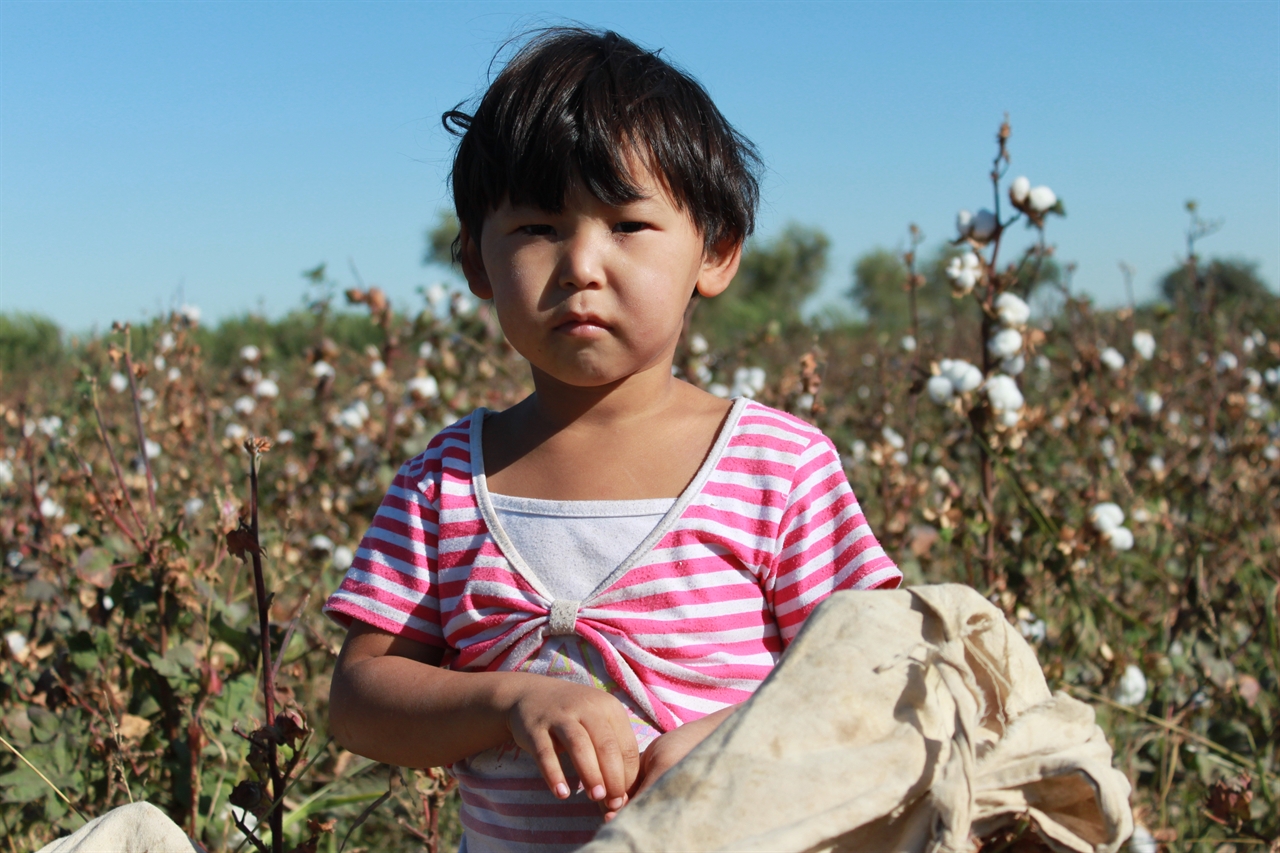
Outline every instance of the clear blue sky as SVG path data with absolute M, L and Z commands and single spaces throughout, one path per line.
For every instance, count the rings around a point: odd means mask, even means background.
M 76 331 L 155 313 L 183 301 L 198 304 L 209 319 L 259 308 L 276 315 L 301 303 L 303 270 L 325 260 L 342 284 L 352 283 L 351 263 L 404 307 L 420 304 L 414 288 L 442 277 L 420 263 L 423 230 L 447 202 L 445 179 L 452 140 L 440 129 L 439 113 L 482 90 L 493 51 L 503 39 L 530 26 L 573 20 L 612 28 L 669 56 L 704 82 L 725 114 L 759 145 L 768 167 L 760 232 L 766 238 L 791 220 L 822 227 L 833 239 L 833 257 L 824 297 L 839 300 L 855 256 L 873 247 L 901 245 L 909 221 L 919 222 L 933 246 L 952 235 L 956 209 L 986 206 L 993 133 L 1006 110 L 1012 115 L 1014 172 L 1054 187 L 1070 212 L 1050 231 L 1063 259 L 1079 262 L 1078 285 L 1107 305 L 1122 301 L 1121 258 L 1136 266 L 1138 297 L 1147 296 L 1181 249 L 1187 197 L 1226 225 L 1203 245 L 1206 253 L 1255 259 L 1274 290 L 1280 277 L 1280 2 L 1012 2 L 790 3 L 30 2 L 0 1 L 0 310 L 41 312 Z

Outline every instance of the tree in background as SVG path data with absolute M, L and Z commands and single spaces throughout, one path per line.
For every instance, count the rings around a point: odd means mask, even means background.
M 907 270 L 901 253 L 878 247 L 862 255 L 854 262 L 853 283 L 847 295 L 864 313 L 870 325 L 886 331 L 901 331 L 909 328 L 911 320 L 907 287 Z M 923 263 L 924 284 L 916 290 L 917 308 L 921 325 L 926 328 L 947 317 L 972 308 L 968 303 L 958 304 L 952 298 L 945 267 L 959 252 L 948 244 Z M 1028 299 L 1035 290 L 1044 284 L 1057 283 L 1061 280 L 1061 269 L 1052 257 L 1045 257 L 1036 265 L 1028 264 L 1018 271 L 1018 280 L 1013 290 Z
M 60 358 L 63 348 L 61 329 L 52 321 L 39 315 L 24 313 L 0 313 L 0 372 L 7 375 L 20 370 L 28 371 L 50 366 Z
M 447 269 L 453 267 L 455 263 L 452 254 L 452 248 L 461 228 L 455 212 L 445 209 L 438 211 L 436 223 L 425 231 L 425 248 L 422 260 L 423 265 L 435 264 Z
M 1258 273 L 1258 263 L 1236 259 L 1214 258 L 1202 270 L 1199 279 L 1214 286 L 1216 304 L 1225 307 L 1234 307 L 1240 305 L 1263 305 L 1276 299 L 1275 295 Z M 1197 306 L 1203 295 L 1190 285 L 1190 276 L 1186 264 L 1167 272 L 1160 282 L 1160 292 L 1165 299 L 1174 304 L 1185 299 L 1187 306 Z
M 751 241 L 745 249 L 741 265 L 730 287 L 715 299 L 700 299 L 694 318 L 694 327 L 715 345 L 726 344 L 757 332 L 773 323 L 781 330 L 802 324 L 801 305 L 818 289 L 827 266 L 830 240 L 821 230 L 793 223 L 769 241 Z

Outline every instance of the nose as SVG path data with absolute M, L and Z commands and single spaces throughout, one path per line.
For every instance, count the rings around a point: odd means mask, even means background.
M 597 289 L 603 286 L 605 261 L 609 235 L 597 233 L 598 229 L 592 228 L 579 228 L 562 243 L 562 252 L 558 272 L 558 285 L 562 288 L 570 290 Z

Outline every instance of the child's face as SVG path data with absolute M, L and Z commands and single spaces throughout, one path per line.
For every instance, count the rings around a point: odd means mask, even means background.
M 492 298 L 502 330 L 512 344 L 539 371 L 572 386 L 597 387 L 656 369 L 669 378 L 671 361 L 682 330 L 684 314 L 695 289 L 704 296 L 715 296 L 727 286 L 737 268 L 741 246 L 735 244 L 711 255 L 704 253 L 703 237 L 690 219 L 646 171 L 637 176 L 646 198 L 615 208 L 582 189 L 569 194 L 561 214 L 505 203 L 485 219 L 479 246 L 464 230 L 462 263 L 473 293 L 482 298 Z

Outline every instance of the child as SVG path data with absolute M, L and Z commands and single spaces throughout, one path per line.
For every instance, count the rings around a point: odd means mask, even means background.
M 452 173 L 462 267 L 473 294 L 492 301 L 506 338 L 531 364 L 535 393 L 505 412 L 476 411 L 439 433 L 396 477 L 343 583 L 324 609 L 349 628 L 332 684 L 330 722 L 337 741 L 354 752 L 404 767 L 450 766 L 461 787 L 464 850 L 569 850 L 590 840 L 603 821 L 692 749 L 760 685 L 815 605 L 835 590 L 895 587 L 902 577 L 868 529 L 830 441 L 810 424 L 746 399 L 723 400 L 672 377 L 671 366 L 693 296 L 715 297 L 731 283 L 758 201 L 754 150 L 721 115 L 699 83 L 614 33 L 552 28 L 531 39 L 495 78 L 473 117 L 453 110 L 445 118 L 463 131 Z

